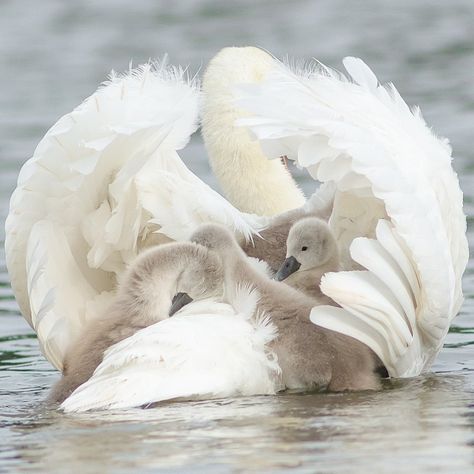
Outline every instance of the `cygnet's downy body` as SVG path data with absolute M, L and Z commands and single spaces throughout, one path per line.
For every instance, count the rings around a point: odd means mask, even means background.
M 283 281 L 294 288 L 299 290 L 311 297 L 322 299 L 326 298 L 320 290 L 321 276 L 328 272 L 339 270 L 339 253 L 336 240 L 327 223 L 315 217 L 306 217 L 293 224 L 289 232 L 286 244 L 286 257 L 275 276 L 276 281 Z
M 271 348 L 277 355 L 279 364 L 282 370 L 282 382 L 287 389 L 327 389 L 335 391 L 377 389 L 380 383 L 377 371 L 380 363 L 377 357 L 367 346 L 352 338 L 318 326 L 312 323 L 309 318 L 311 310 L 316 304 L 315 299 L 307 296 L 285 284 L 268 279 L 253 269 L 244 253 L 228 230 L 220 226 L 209 224 L 197 229 L 191 240 L 215 251 L 225 263 L 225 286 L 243 285 L 255 287 L 260 295 L 258 306 L 261 311 L 270 316 L 278 331 L 278 336 L 271 344 Z
M 53 388 L 48 400 L 54 402 L 61 402 L 66 398 L 80 385 L 90 378 L 97 367 L 101 362 L 106 349 L 140 330 L 168 317 L 188 301 L 223 296 L 223 269 L 220 259 L 206 248 L 192 243 L 172 243 L 153 248 L 140 255 L 125 274 L 120 283 L 115 301 L 108 313 L 101 318 L 91 322 L 67 354 L 62 378 Z

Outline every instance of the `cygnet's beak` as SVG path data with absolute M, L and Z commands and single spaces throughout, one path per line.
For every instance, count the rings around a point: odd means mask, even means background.
M 301 265 L 296 259 L 295 257 L 291 256 L 286 258 L 279 269 L 274 278 L 275 280 L 280 281 L 284 280 L 299 269 Z
M 173 297 L 171 306 L 169 312 L 169 316 L 171 317 L 172 316 L 183 307 L 193 301 L 193 300 L 187 293 L 183 293 L 181 292 L 179 293 L 178 293 Z

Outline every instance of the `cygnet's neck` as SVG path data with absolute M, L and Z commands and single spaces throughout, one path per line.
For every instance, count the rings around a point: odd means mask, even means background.
M 339 270 L 339 258 L 336 254 L 328 260 L 325 264 L 315 268 L 303 271 L 299 270 L 289 276 L 284 282 L 285 283 L 312 298 L 319 298 L 325 300 L 326 298 L 320 289 L 320 283 L 323 275 L 328 272 L 334 272 Z
M 275 64 L 274 58 L 260 49 L 250 47 L 244 48 L 224 48 L 211 61 L 203 78 L 202 132 L 212 168 L 227 198 L 241 211 L 271 216 L 302 206 L 305 201 L 304 196 L 287 170 L 278 159 L 270 160 L 264 155 L 257 140 L 252 140 L 246 128 L 235 126 L 235 121 L 245 115 L 244 111 L 236 107 L 234 99 L 234 88 L 237 84 L 261 82 Z
M 287 308 L 298 306 L 307 315 L 308 319 L 311 308 L 315 305 L 314 299 L 299 292 L 290 286 L 271 280 L 267 277 L 253 268 L 249 263 L 247 257 L 241 248 L 236 244 L 234 248 L 225 250 L 225 278 L 226 288 L 229 285 L 248 285 L 257 289 L 260 295 L 263 306 L 267 306 Z M 277 311 L 272 318 L 279 317 L 286 313 Z
M 117 304 L 121 312 L 134 321 L 148 325 L 167 318 L 172 300 L 177 291 L 177 282 L 179 277 L 192 260 L 199 256 L 198 246 L 191 243 L 165 244 L 158 247 L 152 248 L 142 253 L 126 273 L 119 286 Z

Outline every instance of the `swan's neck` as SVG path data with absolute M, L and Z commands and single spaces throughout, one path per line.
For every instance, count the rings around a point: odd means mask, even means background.
M 264 155 L 258 142 L 252 139 L 246 129 L 235 126 L 235 121 L 245 115 L 234 103 L 234 87 L 238 84 L 260 82 L 275 63 L 271 56 L 256 48 L 224 48 L 210 63 L 203 80 L 202 132 L 213 171 L 226 197 L 240 210 L 261 215 L 275 215 L 303 205 L 305 197 L 292 178 L 289 172 L 279 159 L 270 160 Z

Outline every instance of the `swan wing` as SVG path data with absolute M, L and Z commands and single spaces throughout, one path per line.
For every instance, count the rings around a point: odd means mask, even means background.
M 61 406 L 66 412 L 78 412 L 96 409 L 117 409 L 144 406 L 163 400 L 217 398 L 242 395 L 273 394 L 279 389 L 280 370 L 275 355 L 265 347 L 276 335 L 276 330 L 263 318 L 252 319 L 251 313 L 236 312 L 231 305 L 212 301 L 190 303 L 172 317 L 141 330 L 132 336 L 108 349 L 103 360 L 91 378 L 77 389 Z
M 77 337 L 86 321 L 98 316 L 113 294 L 118 279 L 126 266 L 145 247 L 167 241 L 185 239 L 199 223 L 210 221 L 222 223 L 248 237 L 262 225 L 263 219 L 241 213 L 189 171 L 176 153 L 187 144 L 198 123 L 198 85 L 187 79 L 183 71 L 163 64 L 143 65 L 121 76 L 115 74 L 78 107 L 61 118 L 46 134 L 20 172 L 17 187 L 12 196 L 6 226 L 6 256 L 12 287 L 23 315 L 38 334 L 43 351 L 56 368 L 61 369 L 64 352 L 73 338 Z
M 371 347 L 380 357 L 393 377 L 413 376 L 429 369 L 463 300 L 461 280 L 468 258 L 465 216 L 462 209 L 462 196 L 457 177 L 451 166 L 451 150 L 446 140 L 437 138 L 424 122 L 419 109 L 409 109 L 393 85 L 380 85 L 375 75 L 359 58 L 345 58 L 344 63 L 350 78 L 319 64 L 311 70 L 295 73 L 283 65 L 278 66 L 268 80 L 261 84 L 242 86 L 237 92 L 237 102 L 251 113 L 252 117 L 240 120 L 240 125 L 247 126 L 259 140 L 269 157 L 288 156 L 307 169 L 316 180 L 336 186 L 333 211 L 329 222 L 338 239 L 346 272 L 327 274 L 320 283 L 322 290 L 342 307 L 314 307 L 311 317 L 315 323 L 357 338 Z

